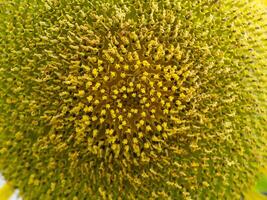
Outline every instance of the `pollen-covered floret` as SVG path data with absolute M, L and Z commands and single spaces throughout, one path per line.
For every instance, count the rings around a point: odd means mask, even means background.
M 65 199 L 69 200 L 100 199 L 240 199 L 245 191 L 252 186 L 266 150 L 266 100 L 267 95 L 266 42 L 266 15 L 255 2 L 244 0 L 198 0 L 186 1 L 152 0 L 148 1 L 136 0 L 32 0 L 2 2 L 0 8 L 0 170 L 8 181 L 18 188 L 23 199 Z

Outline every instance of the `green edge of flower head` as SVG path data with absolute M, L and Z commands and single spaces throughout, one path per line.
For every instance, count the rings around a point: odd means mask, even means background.
M 153 0 L 147 1 L 135 0 L 32 0 L 1 1 L 0 10 L 0 123 L 0 170 L 8 181 L 13 183 L 14 188 L 18 188 L 23 199 L 61 199 L 210 199 L 239 199 L 254 185 L 260 169 L 266 160 L 266 99 L 267 95 L 266 48 L 266 13 L 256 2 L 243 0 L 193 0 L 183 1 Z

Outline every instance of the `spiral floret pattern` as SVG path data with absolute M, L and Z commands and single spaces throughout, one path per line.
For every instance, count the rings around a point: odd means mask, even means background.
M 266 50 L 266 13 L 252 1 L 238 0 L 192 0 L 188 1 L 150 0 L 67 0 L 16 0 L 1 3 L 0 10 L 0 170 L 8 181 L 18 188 L 23 199 L 65 199 L 69 200 L 102 199 L 239 199 L 253 184 L 266 150 L 266 100 L 267 95 Z

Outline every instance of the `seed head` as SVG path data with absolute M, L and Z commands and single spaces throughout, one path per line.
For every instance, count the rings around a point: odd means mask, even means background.
M 267 89 L 266 46 L 266 14 L 254 1 L 244 0 L 196 0 L 186 1 L 152 0 L 148 1 L 136 0 L 36 0 L 30 1 L 4 1 L 0 7 L 0 169 L 7 180 L 20 190 L 21 196 L 25 199 L 110 199 L 239 199 L 254 183 L 257 172 L 265 158 L 266 144 Z

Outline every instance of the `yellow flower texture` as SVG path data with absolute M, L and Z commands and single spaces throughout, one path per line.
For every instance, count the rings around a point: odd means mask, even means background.
M 262 5 L 267 5 L 267 0 L 258 0 L 258 2 L 264 4 Z
M 254 1 L 246 0 L 93 0 L 9 0 L 0 3 L 0 171 L 12 187 L 19 189 L 21 197 L 25 200 L 106 200 L 163 200 L 220 199 L 239 200 L 254 185 L 262 165 L 266 160 L 266 136 L 267 58 L 266 11 Z

